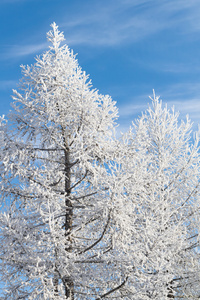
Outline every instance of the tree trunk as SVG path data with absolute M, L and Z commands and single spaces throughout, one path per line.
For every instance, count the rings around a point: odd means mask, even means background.
M 65 233 L 65 249 L 66 253 L 68 252 L 72 252 L 72 242 L 70 234 L 71 234 L 72 224 L 73 209 L 72 204 L 70 198 L 71 191 L 70 186 L 71 188 L 71 176 L 70 172 L 71 167 L 70 160 L 70 150 L 66 139 L 64 126 L 61 121 L 61 129 L 64 146 L 64 163 L 65 167 L 64 172 L 64 181 L 65 203 L 65 221 L 64 225 Z M 64 285 L 65 293 L 65 298 L 68 300 L 74 300 L 74 288 L 73 279 L 69 276 L 65 276 L 61 279 Z M 57 109 L 59 114 L 61 114 L 60 107 L 59 109 L 59 105 L 57 102 Z M 56 82 L 56 77 L 55 80 Z
M 70 185 L 70 166 L 69 149 L 66 144 L 65 153 L 65 204 L 66 208 L 65 221 L 64 228 L 65 226 L 65 236 L 66 240 L 65 251 L 67 252 L 71 252 L 72 250 L 72 243 L 70 233 L 71 233 L 72 225 L 73 208 L 72 205 L 70 198 L 70 192 L 71 194 Z M 64 276 L 63 280 L 65 287 L 65 295 L 66 299 L 74 300 L 74 286 L 72 278 L 69 276 Z
M 168 291 L 167 298 L 172 299 L 174 299 L 174 294 L 171 284 L 172 286 L 172 282 L 171 281 L 168 285 L 167 283 L 167 289 Z

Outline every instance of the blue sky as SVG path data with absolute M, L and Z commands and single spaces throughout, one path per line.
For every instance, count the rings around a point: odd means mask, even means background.
M 169 106 L 174 105 L 180 112 L 182 119 L 188 113 L 196 126 L 200 121 L 200 0 L 0 0 L 0 115 L 9 113 L 12 91 L 16 86 L 21 76 L 20 64 L 34 64 L 34 57 L 47 49 L 46 32 L 50 30 L 50 23 L 56 22 L 65 35 L 66 42 L 78 55 L 79 62 L 83 69 L 89 74 L 94 86 L 103 94 L 109 94 L 116 101 L 119 108 L 119 116 L 120 130 L 124 131 L 128 128 L 132 120 L 148 107 L 149 100 L 148 96 L 152 94 L 153 88 Z
M 20 64 L 34 64 L 34 57 L 47 49 L 46 32 L 50 30 L 50 24 L 55 21 L 59 26 L 60 30 L 64 31 L 66 42 L 78 55 L 79 63 L 92 80 L 93 86 L 103 94 L 109 94 L 116 101 L 119 108 L 119 116 L 120 130 L 124 131 L 137 116 L 140 112 L 145 110 L 150 101 L 148 96 L 152 94 L 152 89 L 170 106 L 175 105 L 176 110 L 179 110 L 182 118 L 188 113 L 195 125 L 200 122 L 200 0 L 194 0 L 79 0 L 0 0 L 0 115 L 8 113 L 12 92 L 21 76 Z

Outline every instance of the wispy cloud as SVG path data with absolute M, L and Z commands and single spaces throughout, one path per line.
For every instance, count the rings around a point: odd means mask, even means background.
M 149 37 L 164 30 L 174 27 L 178 27 L 181 33 L 185 34 L 193 32 L 200 31 L 200 21 L 199 16 L 200 4 L 200 0 L 181 0 L 177 1 L 167 0 L 157 0 L 153 1 L 147 0 L 138 0 L 134 1 L 130 0 L 107 0 L 106 5 L 102 5 L 102 2 L 92 2 L 90 10 L 84 3 L 81 10 L 75 12 L 70 16 L 66 13 L 66 22 L 64 14 L 60 18 L 60 23 L 58 24 L 64 31 L 68 45 L 84 45 L 98 47 L 112 47 L 139 41 L 144 38 Z M 17 57 L 36 53 L 48 47 L 46 43 L 24 45 L 25 41 L 23 41 L 23 44 L 13 45 L 10 50 L 3 54 L 3 58 Z M 13 2 L 19 2 L 25 0 L 1 0 L 3 4 L 8 1 Z
M 124 105 L 123 106 L 119 108 L 119 113 L 121 118 L 127 118 L 133 116 L 134 116 L 141 113 L 142 111 L 146 110 L 147 106 L 147 103 L 134 104 L 135 102 L 134 100 L 133 103 L 131 103 Z
M 174 110 L 177 111 L 180 113 L 179 120 L 185 120 L 187 115 L 189 116 L 189 118 L 193 123 L 194 130 L 195 129 L 197 129 L 197 125 L 199 125 L 200 123 L 200 97 L 196 97 L 198 98 L 193 98 L 186 101 L 176 100 L 178 101 L 170 101 L 166 104 L 168 104 L 168 108 L 171 108 L 172 106 L 176 109 Z
M 181 112 L 181 114 L 188 114 L 193 118 L 197 116 L 200 120 L 200 97 L 198 98 L 193 99 L 186 101 L 174 101 L 173 104 L 176 109 L 177 110 Z M 170 101 L 169 104 L 171 104 Z
M 175 101 L 166 101 L 168 102 L 163 101 L 164 106 L 167 103 L 168 110 L 174 107 L 176 112 L 179 112 L 179 122 L 180 120 L 184 120 L 186 119 L 186 115 L 189 115 L 190 120 L 193 122 L 193 129 L 197 131 L 198 124 L 200 124 L 200 97 L 198 98 L 194 98 L 187 101 L 183 101 L 179 100 Z M 120 124 L 117 130 L 117 134 L 119 137 L 120 133 L 120 132 L 124 133 L 128 130 L 132 123 L 133 120 L 133 122 L 148 108 L 148 104 L 152 103 L 151 102 L 150 100 L 147 104 L 130 105 L 132 104 L 124 106 L 122 109 L 119 110 L 120 117 L 119 120 L 119 124 Z
M 200 83 L 182 83 L 178 84 L 170 85 L 164 89 L 159 91 L 160 93 L 155 91 L 157 96 L 160 96 L 160 98 L 163 102 L 164 105 L 167 104 L 167 106 L 170 110 L 173 106 L 180 114 L 180 119 L 185 119 L 186 115 L 189 115 L 190 118 L 195 125 L 200 124 Z M 119 122 L 121 122 L 123 130 L 119 129 L 122 131 L 126 131 L 129 127 L 131 125 L 131 121 L 136 119 L 140 114 L 146 110 L 151 102 L 149 96 L 144 94 L 139 96 L 133 97 L 130 102 L 123 105 L 119 105 L 119 115 L 120 117 Z
M 164 98 L 167 102 L 172 101 L 188 101 L 191 99 L 197 98 L 200 99 L 200 82 L 196 82 L 195 81 L 191 82 L 182 82 L 175 84 L 168 85 L 163 89 L 160 91 L 161 95 L 160 93 L 161 98 L 165 97 Z
M 186 0 L 172 1 L 168 0 L 156 1 L 144 1 L 116 0 L 114 4 L 113 1 L 107 1 L 107 5 L 103 5 L 97 4 L 91 13 L 87 11 L 83 11 L 81 15 L 74 16 L 61 24 L 65 31 L 70 33 L 69 35 L 69 42 L 72 44 L 86 44 L 92 46 L 113 46 L 125 43 L 129 43 L 137 41 L 166 29 L 173 27 L 178 27 L 181 33 L 189 32 L 193 32 L 200 29 L 200 21 L 197 12 L 200 8 L 200 2 L 196 0 Z M 74 37 L 70 39 L 70 35 Z
M 169 108 L 173 106 L 175 107 L 175 110 L 180 112 L 181 119 L 182 118 L 186 118 L 184 117 L 188 114 L 192 121 L 197 124 L 199 123 L 200 125 L 200 83 L 196 82 L 197 83 L 194 82 L 190 83 L 181 83 L 169 86 L 168 88 L 162 91 L 161 97 L 165 103 L 167 103 Z
M 15 45 L 9 46 L 9 50 L 5 52 L 2 55 L 1 59 L 6 59 L 15 58 L 28 55 L 34 54 L 39 52 L 47 48 L 47 43 L 41 43 L 39 44 L 18 45 Z
M 150 64 L 149 63 L 149 67 L 152 67 L 150 68 L 158 71 L 158 70 L 164 72 L 177 74 L 179 73 L 183 74 L 184 73 L 193 73 L 193 74 L 200 71 L 200 65 L 198 65 L 198 64 L 185 61 L 186 62 L 179 63 L 173 62 L 175 63 L 169 62 L 158 62 L 160 63 L 156 65 Z
M 17 82 L 16 80 L 0 80 L 0 90 L 5 90 L 14 88 L 16 86 Z

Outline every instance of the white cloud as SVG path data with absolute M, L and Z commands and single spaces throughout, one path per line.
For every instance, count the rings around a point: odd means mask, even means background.
M 200 83 L 182 83 L 171 85 L 164 89 L 159 91 L 159 93 L 155 91 L 156 96 L 160 96 L 160 98 L 163 102 L 164 106 L 166 103 L 169 110 L 174 107 L 176 111 L 180 113 L 180 119 L 185 119 L 186 115 L 189 115 L 189 117 L 194 123 L 196 129 L 197 124 L 200 124 Z M 148 96 L 149 95 L 142 95 L 133 97 L 129 103 L 119 105 L 119 116 L 120 116 L 119 120 L 122 125 L 123 131 L 126 131 L 131 124 L 131 121 L 136 119 L 143 112 L 147 109 L 149 104 L 151 104 L 151 101 Z
M 163 90 L 161 90 L 160 97 L 163 101 L 163 103 L 167 103 L 167 106 L 169 109 L 174 106 L 175 110 L 179 112 L 182 119 L 184 119 L 186 115 L 189 115 L 190 119 L 195 123 L 200 123 L 200 83 L 198 82 L 189 83 L 187 82 L 181 82 L 183 83 L 173 84 L 175 85 L 170 85 L 166 88 Z
M 4 90 L 11 89 L 15 87 L 16 87 L 17 81 L 15 80 L 1 80 L 0 83 L 0 90 Z
M 183 101 L 179 100 L 175 101 L 170 101 L 166 104 L 168 104 L 168 108 L 172 108 L 170 107 L 174 106 L 176 112 L 177 110 L 180 114 L 179 120 L 180 119 L 185 120 L 187 114 L 188 116 L 189 114 L 189 119 L 193 122 L 194 126 L 194 129 L 197 129 L 197 125 L 200 124 L 200 95 L 199 97 L 190 99 L 191 100 Z
M 101 2 L 92 2 L 90 11 L 83 4 L 81 9 L 70 16 L 66 14 L 67 22 L 64 16 L 60 16 L 61 22 L 58 24 L 65 34 L 68 45 L 84 45 L 98 47 L 112 47 L 129 43 L 133 43 L 150 36 L 163 30 L 172 28 L 178 26 L 181 32 L 185 34 L 192 32 L 200 31 L 200 21 L 199 16 L 200 4 L 200 0 L 179 0 L 175 1 L 169 0 L 158 0 L 154 1 L 148 0 L 106 0 L 106 6 Z M 17 57 L 36 53 L 48 47 L 46 42 L 41 44 L 13 45 L 8 52 L 3 54 L 3 58 Z M 7 1 L 25 1 L 23 0 L 4 0 Z
M 61 24 L 67 34 L 69 31 L 69 41 L 72 44 L 86 44 L 92 46 L 113 46 L 134 42 L 161 31 L 169 28 L 178 27 L 181 33 L 189 32 L 193 32 L 200 28 L 200 23 L 197 12 L 200 10 L 200 2 L 196 0 L 187 0 L 171 1 L 173 0 L 152 1 L 148 0 L 144 1 L 117 0 L 114 2 L 108 0 L 106 5 L 94 4 L 92 12 L 85 10 L 79 15 L 74 15 L 69 19 Z M 193 20 L 194 16 L 196 16 L 194 22 Z M 70 40 L 70 36 L 74 37 Z
M 9 50 L 5 53 L 2 55 L 1 59 L 7 59 L 19 57 L 28 55 L 37 53 L 38 52 L 47 48 L 47 43 L 41 43 L 39 44 L 18 45 L 15 45 L 9 46 Z
M 121 118 L 127 118 L 133 116 L 137 114 L 139 114 L 143 111 L 147 109 L 147 106 L 148 100 L 147 103 L 135 104 L 135 100 L 134 99 L 133 103 L 131 103 L 124 105 L 120 108 L 119 109 L 119 114 Z
M 193 122 L 193 129 L 197 131 L 198 124 L 200 124 L 200 96 L 199 98 L 195 98 L 188 100 L 183 101 L 179 100 L 173 101 L 163 101 L 163 105 L 167 104 L 167 106 L 169 110 L 173 107 L 174 107 L 176 112 L 179 112 L 179 121 L 182 120 L 186 120 L 186 115 L 189 115 L 189 119 Z M 133 122 L 148 108 L 148 104 L 152 104 L 151 103 L 150 99 L 147 103 L 143 104 L 130 104 L 125 106 L 120 109 L 119 110 L 119 116 L 120 114 L 119 122 L 120 126 L 117 129 L 117 136 L 120 136 L 120 132 L 124 133 L 127 132 L 133 121 Z

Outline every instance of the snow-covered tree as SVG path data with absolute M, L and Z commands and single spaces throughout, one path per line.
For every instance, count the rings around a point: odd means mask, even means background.
M 149 299 L 166 300 L 170 298 L 197 299 L 200 295 L 200 253 L 199 249 L 200 205 L 199 185 L 200 159 L 198 144 L 199 135 L 191 136 L 191 124 L 188 117 L 185 122 L 178 123 L 178 114 L 162 106 L 162 102 L 154 96 L 151 107 L 134 123 L 132 128 L 119 141 L 115 139 L 115 123 L 118 113 L 115 104 L 109 96 L 100 95 L 98 91 L 93 89 L 87 75 L 80 68 L 73 52 L 63 43 L 64 39 L 63 33 L 59 32 L 57 25 L 53 22 L 52 29 L 47 35 L 50 45 L 49 49 L 31 66 L 22 66 L 23 77 L 20 82 L 18 91 L 14 91 L 12 110 L 7 118 L 0 118 L 0 178 L 1 202 L 0 225 L 0 269 L 1 279 L 5 284 L 4 294 L 0 299 L 55 300 L 97 300 L 102 299 L 145 300 Z
M 111 215 L 111 209 L 112 195 L 109 189 L 110 172 L 109 167 L 113 158 L 114 146 L 113 140 L 117 108 L 109 96 L 100 95 L 97 90 L 92 89 L 88 76 L 80 68 L 73 52 L 63 43 L 64 39 L 63 33 L 59 32 L 57 25 L 53 22 L 52 29 L 47 35 L 50 45 L 49 49 L 41 57 L 37 57 L 34 66 L 22 66 L 23 77 L 20 82 L 18 91 L 14 90 L 13 103 L 13 109 L 8 117 L 8 126 L 5 120 L 1 118 L 1 200 L 2 206 L 0 218 L 0 256 L 1 276 L 6 285 L 5 293 L 0 299 L 92 299 L 112 289 L 112 285 L 109 280 L 114 276 L 108 264 L 109 252 L 112 248 Z
M 123 148 L 119 156 L 116 171 L 116 177 L 118 181 L 116 192 L 114 218 L 117 229 L 115 233 L 115 246 L 118 250 L 122 261 L 127 262 L 121 266 L 128 277 L 127 283 L 123 288 L 123 296 L 127 295 L 127 299 L 166 299 L 170 298 L 197 299 L 200 295 L 200 258 L 199 245 L 200 197 L 199 192 L 200 170 L 200 157 L 198 145 L 199 135 L 191 136 L 191 123 L 188 118 L 183 122 L 179 123 L 177 113 L 162 106 L 162 102 L 154 95 L 152 102 L 153 106 L 148 109 L 133 125 L 129 132 L 123 136 Z

